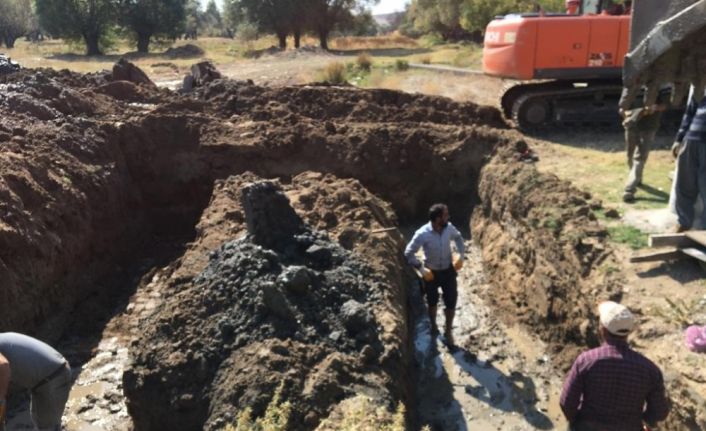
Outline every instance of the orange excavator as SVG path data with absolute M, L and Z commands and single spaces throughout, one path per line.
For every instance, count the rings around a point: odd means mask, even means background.
M 524 130 L 531 130 L 549 125 L 582 124 L 619 124 L 618 105 L 622 88 L 622 70 L 624 57 L 629 48 L 631 1 L 619 5 L 612 0 L 566 0 L 567 11 L 562 13 L 545 13 L 541 11 L 534 13 L 514 14 L 498 17 L 488 25 L 485 34 L 483 57 L 483 70 L 487 75 L 522 81 L 507 88 L 501 98 L 501 108 L 506 117 L 513 120 L 518 127 Z

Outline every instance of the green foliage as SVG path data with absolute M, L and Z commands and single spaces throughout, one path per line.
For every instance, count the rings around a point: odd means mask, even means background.
M 409 69 L 409 62 L 405 60 L 401 59 L 397 59 L 395 62 L 395 69 L 398 71 L 405 71 Z
M 236 36 L 238 40 L 248 43 L 258 39 L 259 33 L 257 25 L 252 23 L 248 21 L 242 21 L 237 27 L 237 31 Z
M 201 20 L 201 29 L 204 34 L 212 37 L 217 36 L 215 37 L 225 35 L 224 20 L 216 4 L 215 0 L 209 0 L 205 10 L 202 15 Z
M 284 384 L 282 382 L 276 391 L 265 412 L 264 416 L 253 420 L 251 408 L 247 408 L 239 414 L 235 426 L 229 424 L 224 431 L 287 431 L 289 426 L 289 421 L 291 416 L 292 406 L 289 401 L 281 402 L 281 396 Z
M 636 250 L 647 247 L 648 242 L 647 239 L 647 234 L 636 228 L 629 226 L 619 225 L 621 226 L 608 227 L 609 236 L 614 241 L 628 245 L 631 249 Z
M 132 39 L 137 41 L 138 52 L 148 53 L 150 40 L 154 37 L 173 40 L 184 33 L 186 21 L 186 0 L 122 0 L 120 7 L 120 23 L 131 33 Z
M 379 28 L 371 12 L 367 10 L 353 15 L 351 19 L 343 22 L 343 25 L 339 29 L 342 35 L 349 36 L 356 36 L 360 37 L 369 36 L 376 36 L 379 32 Z
M 533 12 L 538 4 L 546 12 L 561 12 L 565 10 L 563 0 L 412 0 L 404 28 L 409 32 L 411 30 L 417 34 L 438 33 L 446 40 L 468 37 L 473 32 L 483 32 L 488 24 L 495 16 L 513 13 Z
M 72 0 L 36 0 L 36 10 L 41 26 L 49 32 L 53 37 L 60 37 L 70 40 L 84 40 L 87 55 L 97 55 L 101 53 L 101 42 L 116 22 L 116 3 L 112 0 L 94 0 L 90 1 Z
M 239 0 L 239 4 L 237 7 L 244 11 L 247 18 L 250 22 L 257 24 L 260 31 L 265 32 L 273 33 L 279 37 L 280 48 L 286 48 L 286 39 L 287 35 L 297 31 L 301 32 L 304 22 L 304 16 L 305 8 L 314 0 Z
M 0 0 L 0 44 L 4 42 L 8 48 L 12 48 L 16 39 L 26 34 L 32 27 L 34 17 L 30 0 Z
M 347 83 L 346 74 L 346 67 L 343 63 L 337 62 L 332 62 L 327 65 L 324 71 L 323 81 L 331 84 L 338 85 Z
M 370 72 L 371 69 L 373 64 L 372 58 L 369 53 L 365 52 L 359 54 L 356 60 L 357 65 L 360 70 L 366 72 Z

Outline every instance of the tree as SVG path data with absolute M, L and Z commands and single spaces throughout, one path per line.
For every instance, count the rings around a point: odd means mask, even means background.
M 294 17 L 298 15 L 305 7 L 309 0 L 240 0 L 241 6 L 245 10 L 249 20 L 257 24 L 260 31 L 273 33 L 277 36 L 280 49 L 286 49 L 286 40 L 288 35 L 294 31 L 296 19 Z
M 563 0 L 412 0 L 405 18 L 404 28 L 406 34 L 438 33 L 444 40 L 466 38 L 472 33 L 483 33 L 487 25 L 495 16 L 515 13 L 532 12 L 538 5 L 547 11 L 559 12 L 564 10 Z
M 318 35 L 321 48 L 328 50 L 328 39 L 331 32 L 337 25 L 342 27 L 348 25 L 354 21 L 354 11 L 361 13 L 365 10 L 365 6 L 376 2 L 376 0 L 311 0 L 311 29 Z
M 145 53 L 149 52 L 149 45 L 152 37 L 161 37 L 174 40 L 184 32 L 186 16 L 186 0 L 122 0 L 120 10 L 120 21 L 122 25 L 134 33 L 137 43 L 138 52 Z
M 5 43 L 8 48 L 13 48 L 16 39 L 28 33 L 33 19 L 31 0 L 0 0 L 0 41 Z
M 36 11 L 40 20 L 40 25 L 48 31 L 52 36 L 65 38 L 71 40 L 83 40 L 86 46 L 86 55 L 101 55 L 101 40 L 106 36 L 107 32 L 116 22 L 116 0 L 36 0 Z
M 224 33 L 223 28 L 223 20 L 220 12 L 214 0 L 210 0 L 207 6 L 205 11 L 202 15 L 202 26 L 206 31 L 209 36 L 220 36 Z
M 198 0 L 187 0 L 186 7 L 186 21 L 185 38 L 197 39 L 200 28 L 201 28 L 202 14 Z
M 463 4 L 461 7 L 461 23 L 464 28 L 469 31 L 480 31 L 484 32 L 487 25 L 495 16 L 513 13 L 522 13 L 534 11 L 537 6 L 548 12 L 560 12 L 564 11 L 564 6 L 563 1 L 559 0 L 463 0 Z
M 456 39 L 460 39 L 466 36 L 466 31 L 461 23 L 462 9 L 465 3 L 472 0 L 416 0 L 410 5 L 409 16 L 413 29 L 417 32 L 422 33 L 437 33 L 445 40 Z M 504 0 L 495 0 L 501 2 Z
M 224 27 L 231 38 L 235 35 L 241 25 L 253 25 L 249 23 L 247 18 L 245 9 L 239 0 L 224 0 L 223 7 L 223 11 L 222 15 Z

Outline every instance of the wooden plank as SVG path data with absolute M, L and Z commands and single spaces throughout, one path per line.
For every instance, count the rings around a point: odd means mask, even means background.
M 647 262 L 662 261 L 670 260 L 679 259 L 685 258 L 685 254 L 679 249 L 670 249 L 661 251 L 643 255 L 633 256 L 629 259 L 631 263 Z
M 700 245 L 706 247 L 706 231 L 702 230 L 698 230 L 700 231 L 689 231 L 685 232 L 686 236 L 690 239 L 696 242 Z
M 679 250 L 686 255 L 690 256 L 699 260 L 703 262 L 706 262 L 706 253 L 702 250 L 695 248 L 686 248 Z
M 673 234 L 657 234 L 649 236 L 648 245 L 651 247 L 693 247 L 697 244 L 692 239 L 688 237 L 686 233 L 677 233 Z

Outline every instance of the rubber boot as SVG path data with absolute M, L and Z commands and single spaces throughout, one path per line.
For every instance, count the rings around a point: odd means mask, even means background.
M 455 342 L 454 341 L 452 332 L 453 326 L 453 321 L 455 313 L 455 309 L 445 309 L 446 322 L 445 323 L 445 331 L 444 335 L 447 341 L 448 345 L 455 346 Z
M 429 306 L 428 309 L 431 326 L 431 330 L 432 336 L 435 336 L 439 334 L 439 330 L 436 322 L 437 310 L 438 306 Z

